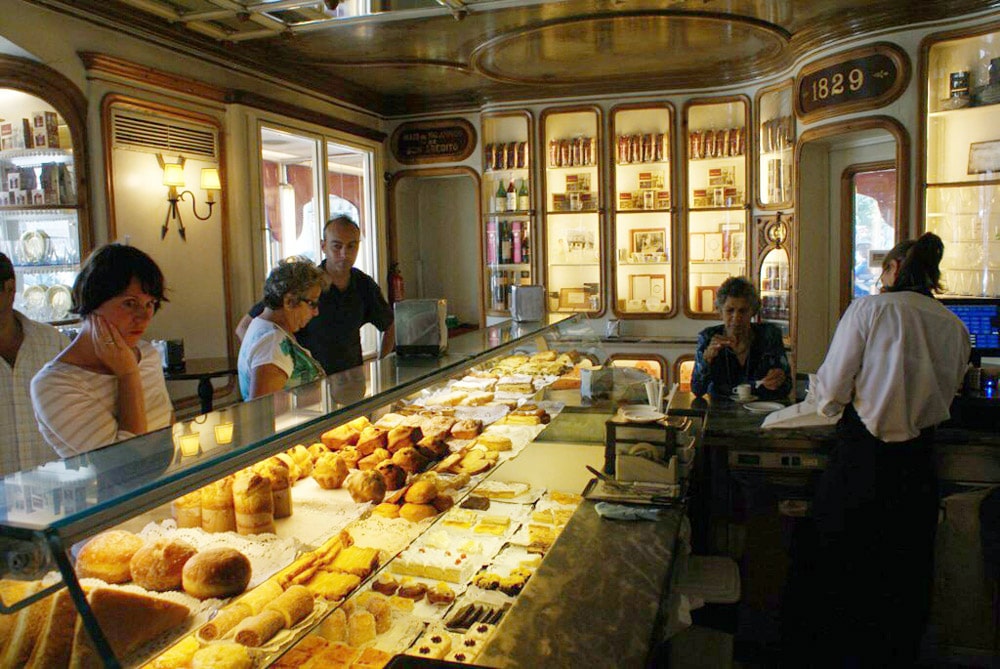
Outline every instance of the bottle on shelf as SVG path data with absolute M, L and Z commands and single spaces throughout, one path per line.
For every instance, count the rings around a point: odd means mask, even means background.
M 486 227 L 487 247 L 487 264 L 494 265 L 498 263 L 499 245 L 499 240 L 496 220 L 489 220 Z
M 517 192 L 514 185 L 514 181 L 512 178 L 507 187 L 505 195 L 505 205 L 507 211 L 517 211 Z
M 531 263 L 530 246 L 530 224 L 526 223 L 522 230 L 521 251 L 522 263 Z
M 507 221 L 500 221 L 500 262 L 503 264 L 510 264 L 512 257 L 512 235 L 510 225 Z
M 512 231 L 512 263 L 519 263 L 523 262 L 522 255 L 522 221 L 513 221 L 511 225 Z
M 507 201 L 506 192 L 503 185 L 502 179 L 497 180 L 498 185 L 496 193 L 494 197 L 494 211 L 498 213 L 502 213 L 506 211 L 506 203 Z
M 520 273 L 520 284 L 525 286 L 531 284 L 530 271 L 526 270 L 522 270 Z
M 517 194 L 517 209 L 521 211 L 526 211 L 530 210 L 530 195 L 527 186 L 527 179 L 522 179 L 520 187 Z

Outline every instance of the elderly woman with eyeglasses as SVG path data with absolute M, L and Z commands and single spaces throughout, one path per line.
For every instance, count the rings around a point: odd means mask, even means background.
M 294 334 L 301 329 L 317 314 L 320 294 L 326 284 L 325 273 L 310 261 L 293 257 L 281 263 L 271 271 L 264 284 L 264 311 L 250 322 L 242 341 L 238 361 L 238 374 L 241 393 L 244 399 L 251 399 L 306 383 L 324 376 L 323 367 L 296 340 Z
M 169 426 L 173 419 L 173 410 L 165 383 L 160 355 L 142 336 L 165 298 L 164 278 L 156 263 L 142 250 L 119 244 L 109 244 L 94 251 L 84 265 L 73 286 L 73 311 L 83 317 L 80 332 L 65 350 L 40 370 L 31 383 L 32 403 L 42 436 L 63 459 L 94 450 L 112 443 Z

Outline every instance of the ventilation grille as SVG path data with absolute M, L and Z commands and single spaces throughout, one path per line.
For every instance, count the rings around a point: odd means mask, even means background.
M 156 117 L 137 114 L 116 110 L 113 114 L 113 139 L 115 148 L 147 152 L 177 154 L 185 156 L 217 160 L 218 133 L 211 128 Z

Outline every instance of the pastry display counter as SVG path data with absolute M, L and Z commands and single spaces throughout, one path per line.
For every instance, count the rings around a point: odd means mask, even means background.
M 354 661 L 380 666 L 394 652 L 418 652 L 438 627 L 426 627 L 431 590 L 449 606 L 437 613 L 451 641 L 465 643 L 477 633 L 471 623 L 494 624 L 502 616 L 571 517 L 585 479 L 541 481 L 517 472 L 518 459 L 565 445 L 528 446 L 562 404 L 538 401 L 540 408 L 503 400 L 502 384 L 517 385 L 517 371 L 551 372 L 559 351 L 595 349 L 589 326 L 574 317 L 550 325 L 507 323 L 452 340 L 448 354 L 436 359 L 385 359 L 298 389 L 238 405 L 77 458 L 8 476 L 2 481 L 4 505 L 0 533 L 6 560 L 0 595 L 17 641 L 18 661 L 32 665 L 58 644 L 25 641 L 29 619 L 65 628 L 57 667 L 83 659 L 86 666 L 188 666 L 194 651 L 227 654 L 243 638 L 251 666 L 298 666 L 290 649 L 301 642 L 335 655 L 350 640 Z M 443 415 L 455 437 L 462 409 L 483 415 L 487 430 L 470 440 L 449 441 L 451 453 L 437 462 L 429 455 L 397 491 L 379 478 L 380 495 L 369 494 L 369 477 L 386 475 L 358 464 L 366 437 L 342 444 L 357 424 L 362 432 L 406 418 L 392 408 L 423 422 L 425 435 Z M 300 467 L 302 479 L 284 491 L 294 497 L 294 514 L 279 519 L 278 486 L 270 483 L 266 514 L 258 493 L 268 467 Z M 486 370 L 492 365 L 504 375 L 495 381 L 499 403 L 491 406 L 454 406 L 476 394 L 455 381 L 472 369 Z M 213 500 L 228 485 L 236 501 L 234 531 L 211 533 L 204 528 L 221 522 Z M 190 558 L 169 575 L 178 582 L 159 586 L 160 571 L 143 567 L 150 557 L 168 563 L 173 550 Z M 106 550 L 120 558 L 124 545 L 134 541 L 137 548 L 123 562 L 132 582 L 108 575 Z M 428 599 L 407 604 L 402 593 L 384 597 L 376 587 L 393 584 L 400 589 L 423 583 Z M 582 465 L 601 462 L 603 448 L 582 445 L 574 454 L 576 474 L 586 476 Z M 418 630 L 411 636 L 413 624 L 385 628 L 376 595 L 395 602 L 391 620 L 419 620 Z M 346 459 L 355 451 L 354 480 L 323 469 L 326 459 Z M 351 625 L 361 605 L 379 617 L 377 634 L 388 649 L 375 648 L 365 615 Z M 335 643 L 339 602 L 352 591 L 358 603 L 344 606 L 346 641 Z M 457 566 L 443 567 L 428 556 L 460 550 Z M 224 633 L 206 632 L 228 623 L 237 624 Z M 421 438 L 421 455 L 437 444 Z M 556 377 L 524 390 L 530 396 Z M 202 521 L 191 526 L 189 511 L 197 511 Z M 466 375 L 461 381 L 473 385 L 483 378 Z M 516 348 L 528 355 L 500 357 Z M 485 600 L 466 601 L 472 591 Z M 207 564 L 194 568 L 194 555 Z M 428 418 L 433 407 L 445 409 Z

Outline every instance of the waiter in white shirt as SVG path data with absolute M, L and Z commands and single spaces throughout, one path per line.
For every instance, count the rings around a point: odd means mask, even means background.
M 48 362 L 60 353 L 69 343 L 69 339 L 52 326 L 33 321 L 13 308 L 17 287 L 13 265 L 5 254 L 0 253 L 0 397 L 8 398 L 0 403 L 0 475 L 28 469 L 59 458 L 42 437 L 33 412 L 30 395 L 30 383 L 33 376 Z
M 945 249 L 939 237 L 929 232 L 918 239 L 899 243 L 883 262 L 883 293 L 855 300 L 842 317 L 811 391 L 824 414 L 844 413 L 837 426 L 837 442 L 817 488 L 813 509 L 816 533 L 796 544 L 786 594 L 783 619 L 787 665 L 910 667 L 916 662 L 930 604 L 938 499 L 932 449 L 933 427 L 949 418 L 949 409 L 969 362 L 970 342 L 965 325 L 931 295 L 941 289 L 939 264 Z

